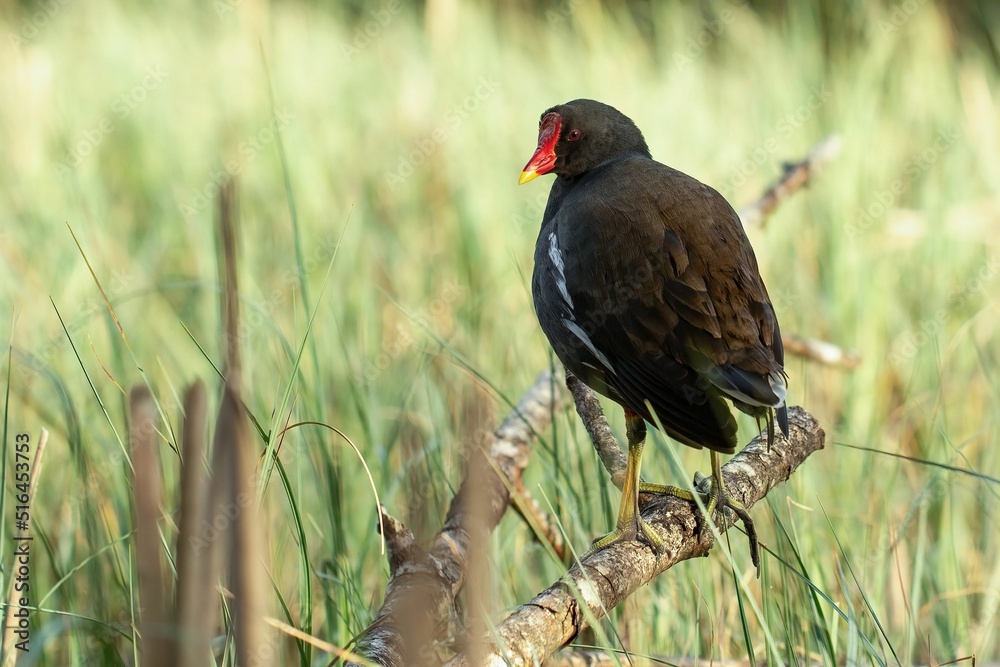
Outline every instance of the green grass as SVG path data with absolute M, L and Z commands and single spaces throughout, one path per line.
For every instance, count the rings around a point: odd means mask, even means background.
M 935 5 L 924 3 L 896 29 L 879 28 L 891 9 L 863 9 L 863 32 L 825 56 L 819 16 L 794 7 L 780 26 L 734 5 L 717 36 L 698 41 L 704 17 L 686 6 L 652 7 L 645 23 L 591 2 L 568 2 L 535 17 L 456 2 L 454 13 L 385 10 L 375 36 L 348 49 L 373 16 L 295 3 L 174 3 L 163 9 L 91 1 L 61 5 L 32 37 L 0 45 L 0 309 L 12 322 L 11 351 L 3 356 L 6 434 L 52 432 L 33 520 L 32 592 L 46 608 L 33 616 L 31 665 L 125 664 L 132 652 L 131 490 L 123 450 L 128 386 L 149 382 L 167 419 L 162 452 L 168 492 L 176 489 L 181 395 L 196 377 L 213 383 L 222 364 L 213 195 L 226 166 L 240 178 L 245 401 L 267 436 L 299 421 L 321 421 L 339 428 L 361 448 L 385 505 L 425 540 L 436 530 L 462 474 L 463 449 L 484 429 L 491 429 L 551 357 L 532 313 L 528 279 L 547 182 L 515 183 L 534 146 L 538 114 L 550 105 L 583 96 L 611 102 L 638 122 L 657 158 L 715 186 L 737 206 L 754 198 L 792 160 L 831 132 L 843 136 L 844 151 L 813 185 L 782 205 L 766 227 L 749 233 L 784 330 L 826 339 L 862 352 L 863 366 L 848 372 L 790 358 L 791 399 L 818 415 L 829 445 L 753 512 L 768 550 L 760 583 L 753 581 L 742 536 L 731 535 L 736 574 L 720 554 L 680 566 L 633 596 L 594 637 L 615 649 L 617 632 L 636 655 L 746 659 L 750 641 L 757 660 L 924 664 L 967 656 L 1000 657 L 1000 485 L 921 462 L 925 460 L 1000 477 L 998 346 L 1000 266 L 1000 77 L 987 56 L 949 30 Z M 388 574 L 377 535 L 375 502 L 362 466 L 345 441 L 324 429 L 303 426 L 286 433 L 277 452 L 282 464 L 263 491 L 274 592 L 272 614 L 342 647 L 371 621 Z M 617 500 L 574 413 L 566 413 L 535 451 L 527 487 L 551 506 L 577 550 L 610 526 Z M 562 573 L 562 567 L 513 515 L 497 530 L 492 555 L 496 614 L 527 599 Z M 677 482 L 681 471 L 708 467 L 707 456 L 655 439 L 645 462 L 649 479 Z M 33 9 L 4 5 L 0 35 L 20 34 Z M 287 643 L 286 664 L 327 664 L 313 651 Z M 82 257 L 93 267 L 124 329 L 125 344 Z M 2 589 L 9 586 L 11 543 L 4 539 Z M 8 473 L 3 510 L 10 531 L 12 480 Z M 840 444 L 911 456 L 910 461 Z

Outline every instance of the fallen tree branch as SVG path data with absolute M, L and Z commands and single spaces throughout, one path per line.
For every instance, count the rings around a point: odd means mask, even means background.
M 643 518 L 652 525 L 665 544 L 664 551 L 655 555 L 646 544 L 633 540 L 618 542 L 598 551 L 587 554 L 558 581 L 499 623 L 491 635 L 497 643 L 490 647 L 481 664 L 524 667 L 542 662 L 558 649 L 566 645 L 588 625 L 587 618 L 599 619 L 638 589 L 669 568 L 684 560 L 707 555 L 716 540 L 712 531 L 700 529 L 693 505 L 677 498 L 644 495 L 640 504 Z M 726 487 L 748 508 L 765 497 L 770 490 L 787 479 L 810 454 L 823 447 L 825 435 L 815 419 L 802 408 L 794 407 L 789 410 L 790 437 L 777 437 L 768 450 L 765 436 L 760 435 L 723 467 Z M 448 663 L 448 667 L 463 667 L 470 664 L 466 655 L 458 655 Z M 731 526 L 732 517 L 728 517 L 722 533 Z
M 531 446 L 538 434 L 547 429 L 553 413 L 561 409 L 564 394 L 549 372 L 544 372 L 493 434 L 484 456 L 471 456 L 464 481 L 453 499 L 443 527 L 436 535 L 429 551 L 422 550 L 406 527 L 382 510 L 391 571 L 383 603 L 374 621 L 357 639 L 354 652 L 373 663 L 387 667 L 403 667 L 437 663 L 434 641 L 439 638 L 454 635 L 457 627 L 455 599 L 467 576 L 471 551 L 496 527 L 510 503 L 512 488 L 516 488 L 528 463 Z M 470 534 L 469 526 L 475 526 L 475 534 Z

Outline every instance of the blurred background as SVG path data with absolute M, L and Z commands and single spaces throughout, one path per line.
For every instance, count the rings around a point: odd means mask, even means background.
M 164 408 L 162 455 L 168 495 L 176 493 L 181 392 L 198 377 L 216 387 L 222 359 L 214 223 L 216 194 L 228 174 L 239 181 L 245 402 L 266 433 L 311 419 L 338 427 L 358 445 L 385 506 L 425 541 L 437 530 L 461 476 L 465 449 L 482 438 L 553 359 L 533 314 L 529 286 L 535 237 L 551 180 L 515 185 L 535 146 L 539 113 L 578 96 L 607 101 L 637 121 L 656 158 L 714 186 L 739 209 L 825 136 L 840 134 L 843 151 L 818 177 L 749 234 L 784 331 L 826 340 L 861 354 L 861 365 L 847 370 L 789 357 L 790 397 L 819 417 L 828 445 L 752 512 L 769 553 L 757 583 L 740 534 L 732 535 L 734 567 L 721 553 L 679 566 L 639 592 L 580 642 L 666 659 L 933 665 L 970 655 L 1000 658 L 1000 475 L 998 342 L 1000 267 L 1000 7 L 985 0 L 870 2 L 643 2 L 571 0 L 493 5 L 465 0 L 320 3 L 223 0 L 161 3 L 0 1 L 0 237 L 5 449 L 15 432 L 51 431 L 34 517 L 32 650 L 20 664 L 130 664 L 133 655 L 130 476 L 124 454 L 127 387 L 148 382 Z M 376 530 L 376 503 L 359 457 L 325 429 L 289 432 L 279 450 L 288 478 L 270 477 L 264 496 L 274 616 L 341 647 L 373 620 L 389 573 Z M 567 411 L 535 450 L 526 483 L 580 551 L 611 526 L 618 499 L 573 411 Z M 530 598 L 566 570 L 511 513 L 492 538 L 493 618 Z M 676 484 L 707 463 L 700 453 L 658 439 L 646 450 L 646 478 Z M 286 664 L 327 664 L 330 656 L 290 640 L 281 649 Z M 166 504 L 165 551 L 172 552 L 177 505 Z M 6 592 L 13 543 L 0 545 Z M 748 418 L 740 423 L 745 442 L 757 432 Z M 612 427 L 623 433 L 620 411 L 611 410 Z M 94 277 L 119 317 L 120 333 Z

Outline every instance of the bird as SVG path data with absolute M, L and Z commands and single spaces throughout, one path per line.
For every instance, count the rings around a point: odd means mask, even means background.
M 720 193 L 692 177 L 654 160 L 641 131 L 631 119 L 608 104 L 579 98 L 547 109 L 540 117 L 537 148 L 520 175 L 519 185 L 551 172 L 554 176 L 535 247 L 531 292 L 539 325 L 567 371 L 624 409 L 628 447 L 627 465 L 615 529 L 592 543 L 595 550 L 624 539 L 638 539 L 661 551 L 664 542 L 639 514 L 639 492 L 665 494 L 696 502 L 688 489 L 642 481 L 640 472 L 647 423 L 689 447 L 710 450 L 712 471 L 710 482 L 698 475 L 694 486 L 709 518 L 729 507 L 744 524 L 750 543 L 750 556 L 759 573 L 759 549 L 754 525 L 744 505 L 725 488 L 719 456 L 737 451 L 737 424 L 729 404 L 766 423 L 769 447 L 773 440 L 775 420 L 787 438 L 787 376 L 778 321 L 738 214 Z

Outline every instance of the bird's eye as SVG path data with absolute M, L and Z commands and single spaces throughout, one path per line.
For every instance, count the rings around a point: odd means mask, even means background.
M 567 140 L 572 141 L 577 141 L 581 136 L 580 130 L 574 129 L 567 134 Z

